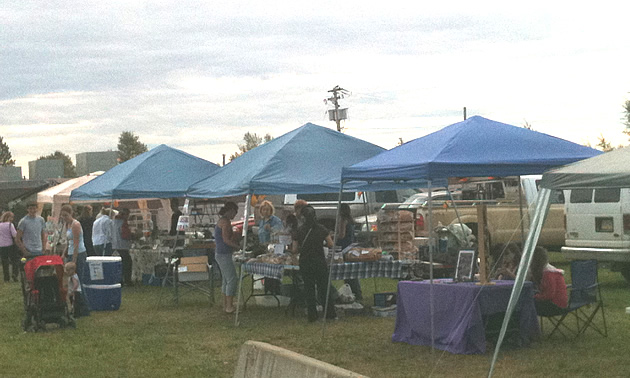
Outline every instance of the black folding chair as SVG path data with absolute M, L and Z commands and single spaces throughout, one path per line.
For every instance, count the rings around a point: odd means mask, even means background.
M 569 293 L 569 303 L 567 308 L 561 308 L 537 307 L 538 314 L 541 318 L 541 331 L 543 328 L 543 318 L 547 318 L 552 323 L 553 327 L 549 337 L 557 331 L 566 337 L 566 335 L 563 330 L 577 337 L 590 328 L 597 332 L 602 336 L 607 337 L 607 330 L 602 297 L 598 279 L 597 260 L 575 260 L 571 262 L 571 276 L 572 284 L 568 285 Z M 574 328 L 563 321 L 572 313 L 576 320 L 576 328 Z M 593 321 L 598 313 L 601 313 L 602 323 L 598 324 Z

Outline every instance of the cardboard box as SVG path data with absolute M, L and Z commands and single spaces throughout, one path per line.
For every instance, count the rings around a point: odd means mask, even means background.
M 208 257 L 206 256 L 199 256 L 195 257 L 182 257 L 180 260 L 180 266 L 184 265 L 199 264 L 207 264 L 208 262 Z
M 189 264 L 187 265 L 180 265 L 178 268 L 178 272 L 182 273 L 187 272 L 207 272 L 208 268 L 207 264 Z

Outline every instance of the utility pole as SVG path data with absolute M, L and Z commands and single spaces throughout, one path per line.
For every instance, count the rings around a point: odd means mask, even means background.
M 336 122 L 338 132 L 341 132 L 341 128 L 340 124 L 341 120 L 347 119 L 347 108 L 339 109 L 339 100 L 350 94 L 348 91 L 342 88 L 337 85 L 332 89 L 327 92 L 332 93 L 332 96 L 323 101 L 325 102 L 330 101 L 334 104 L 334 109 L 328 110 L 329 116 L 329 120 Z

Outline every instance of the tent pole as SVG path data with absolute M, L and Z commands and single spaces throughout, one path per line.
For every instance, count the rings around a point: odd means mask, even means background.
M 249 210 L 251 202 L 251 193 L 247 193 L 244 211 L 244 218 L 242 236 L 243 234 L 243 245 L 242 250 L 245 254 L 246 247 L 248 230 L 248 226 Z M 239 326 L 239 322 L 238 320 L 240 307 L 243 276 L 243 268 L 241 263 L 239 268 L 240 272 L 237 293 L 237 299 L 235 315 L 235 326 Z
M 524 217 L 523 202 L 523 197 L 522 184 L 521 175 L 517 176 L 518 182 L 519 204 L 520 217 L 521 221 L 520 223 L 521 227 L 520 226 L 521 232 L 521 246 L 524 246 L 526 237 L 524 227 L 523 221 Z M 529 220 L 527 224 L 530 224 Z
M 336 219 L 334 227 L 332 253 L 330 253 L 330 260 L 328 265 L 329 273 L 328 282 L 326 290 L 326 296 L 323 315 L 322 330 L 322 341 L 325 336 L 327 310 L 329 305 L 334 305 L 334 303 L 329 303 L 329 299 L 330 295 L 332 278 L 332 266 L 334 262 L 334 257 L 337 240 L 337 234 L 336 230 L 339 224 L 340 220 L 340 209 L 342 197 L 343 189 L 343 180 L 340 184 L 338 203 L 336 214 Z
M 429 214 L 428 212 L 429 224 L 429 233 L 428 237 L 429 247 L 429 259 L 430 265 L 429 269 L 430 277 L 430 316 L 431 338 L 431 353 L 434 354 L 435 344 L 434 315 L 433 279 L 434 275 L 433 266 L 434 241 L 433 234 L 433 227 L 432 204 L 432 181 L 428 179 L 428 195 L 429 197 L 428 202 Z
M 539 194 L 534 215 L 528 236 L 524 246 L 522 257 L 520 261 L 516 277 L 499 336 L 496 344 L 494 353 L 488 375 L 489 378 L 492 377 L 493 372 L 501 345 L 504 338 L 511 315 L 516 305 L 521 294 L 522 289 L 527 273 L 530 264 L 532 259 L 534 250 L 542 229 L 549 207 L 551 190 L 543 188 Z

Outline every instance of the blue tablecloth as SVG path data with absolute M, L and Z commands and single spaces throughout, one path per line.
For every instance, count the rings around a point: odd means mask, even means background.
M 485 353 L 486 347 L 484 317 L 506 311 L 514 281 L 494 281 L 495 285 L 481 286 L 471 283 L 433 283 L 434 329 L 435 348 L 459 354 L 468 354 Z M 401 281 L 398 285 L 397 310 L 396 325 L 392 341 L 431 346 L 431 329 L 430 298 L 431 286 L 428 281 L 417 282 Z M 540 335 L 540 331 L 535 308 L 533 286 L 531 282 L 526 282 L 515 311 L 519 320 L 519 332 L 522 343 L 527 344 L 532 339 Z
M 374 262 L 356 262 L 340 264 L 333 264 L 331 268 L 333 280 L 337 280 L 359 278 L 385 277 L 390 278 L 400 278 L 402 274 L 402 269 L 403 263 L 400 261 L 376 261 Z M 246 273 L 263 275 L 270 278 L 282 279 L 285 270 L 299 270 L 299 266 L 262 263 L 255 262 L 253 263 L 242 263 L 242 268 Z

